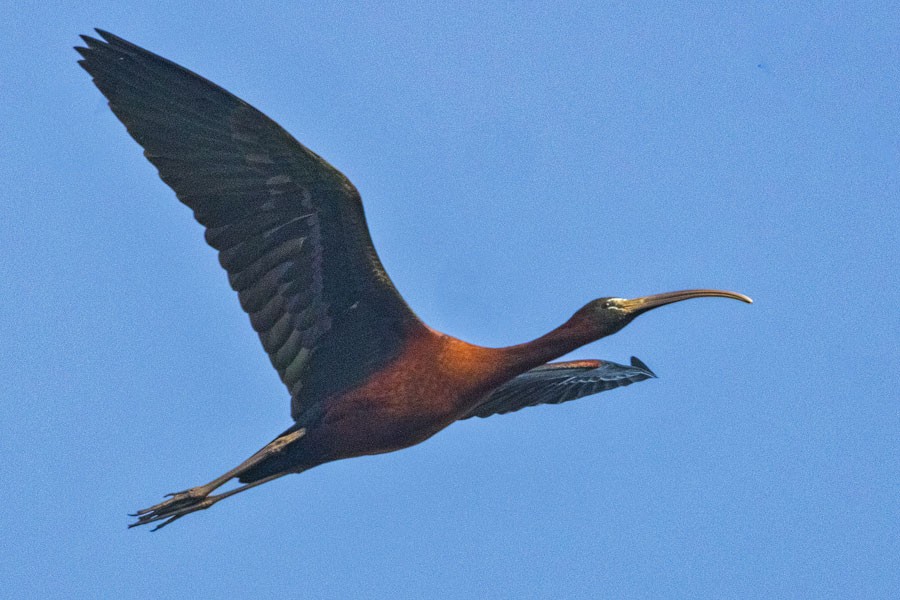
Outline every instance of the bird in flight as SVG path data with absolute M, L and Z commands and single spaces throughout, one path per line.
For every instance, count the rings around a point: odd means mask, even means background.
M 639 315 L 664 305 L 699 297 L 725 297 L 751 303 L 750 298 L 734 292 L 706 289 L 685 290 L 630 299 L 606 297 L 590 301 L 559 327 L 530 342 L 502 348 L 479 347 L 430 328 L 414 314 L 389 279 L 372 244 L 358 191 L 344 175 L 303 145 L 261 112 L 203 77 L 112 34 L 98 29 L 100 39 L 84 35 L 80 62 L 161 177 L 205 228 L 205 239 L 219 254 L 219 261 L 290 396 L 293 425 L 237 467 L 203 485 L 170 495 L 167 500 L 136 513 L 130 527 L 155 523 L 157 529 L 233 495 L 291 473 L 298 473 L 330 461 L 399 450 L 422 442 L 457 420 L 501 414 L 540 404 L 557 404 L 655 377 L 636 357 L 627 365 L 597 360 L 550 362 L 582 346 L 619 331 Z M 212 493 L 236 478 L 238 486 L 220 494 Z

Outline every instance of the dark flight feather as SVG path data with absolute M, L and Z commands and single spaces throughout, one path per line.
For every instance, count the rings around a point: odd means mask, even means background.
M 630 366 L 599 360 L 585 360 L 551 363 L 535 368 L 520 375 L 493 391 L 483 402 L 464 418 L 477 417 L 485 418 L 497 414 L 504 414 L 540 404 L 558 404 L 656 377 L 654 373 L 639 359 L 632 357 Z
M 83 35 L 86 47 L 75 48 L 82 55 L 81 66 L 87 70 L 115 113 L 180 200 L 194 211 L 195 218 L 206 227 L 206 241 L 219 252 L 219 260 L 281 378 L 291 392 L 293 419 L 314 418 L 317 405 L 326 397 L 357 385 L 397 355 L 407 335 L 422 325 L 396 291 L 380 263 L 369 236 L 359 194 L 346 177 L 253 107 L 202 77 L 105 31 L 97 30 L 102 40 Z

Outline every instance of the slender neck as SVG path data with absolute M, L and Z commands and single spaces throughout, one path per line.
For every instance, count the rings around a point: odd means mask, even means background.
M 584 319 L 576 315 L 564 324 L 536 339 L 525 343 L 498 349 L 503 354 L 505 367 L 516 374 L 521 373 L 564 355 L 576 349 L 601 337 L 596 330 Z

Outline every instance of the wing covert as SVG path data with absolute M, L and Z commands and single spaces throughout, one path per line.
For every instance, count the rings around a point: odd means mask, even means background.
M 485 418 L 495 414 L 504 414 L 540 404 L 558 404 L 656 377 L 654 373 L 639 359 L 631 357 L 631 367 L 612 362 L 596 360 L 585 360 L 551 363 L 527 371 L 494 390 L 483 402 L 464 418 L 478 417 Z
M 344 175 L 297 141 L 272 120 L 242 100 L 196 74 L 107 32 L 97 30 L 103 41 L 82 35 L 87 47 L 75 48 L 84 58 L 78 62 L 89 73 L 115 113 L 163 179 L 206 229 L 206 241 L 219 252 L 219 261 L 272 362 L 292 396 L 292 415 L 295 420 L 310 414 L 324 397 L 358 383 L 393 357 L 413 328 L 422 326 L 391 283 L 372 245 L 358 192 Z

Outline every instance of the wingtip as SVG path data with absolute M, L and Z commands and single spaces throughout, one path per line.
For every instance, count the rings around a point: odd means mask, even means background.
M 121 49 L 130 50 L 138 50 L 146 52 L 146 50 L 127 40 L 119 36 L 99 28 L 95 28 L 95 30 L 103 39 L 108 45 Z
M 119 45 L 126 46 L 132 45 L 125 40 L 107 31 L 100 28 L 94 28 L 94 32 L 99 36 L 99 38 L 92 35 L 84 34 L 80 34 L 79 36 L 89 48 L 101 46 Z
M 86 50 L 104 43 L 102 41 L 89 35 L 84 34 L 80 34 L 79 37 L 84 42 L 85 46 L 76 46 L 75 49 L 77 50 L 81 48 Z
M 103 29 L 99 28 L 94 28 L 94 31 L 103 38 L 106 42 L 110 43 L 122 40 L 119 37 Z
M 633 355 L 630 360 L 630 364 L 634 367 L 639 368 L 647 372 L 650 376 L 654 378 L 658 378 L 658 376 L 642 361 Z

